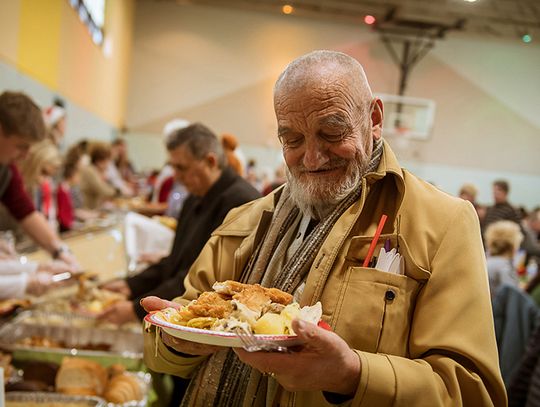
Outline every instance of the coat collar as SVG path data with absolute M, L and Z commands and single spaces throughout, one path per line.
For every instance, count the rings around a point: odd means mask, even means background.
M 199 208 L 203 207 L 214 201 L 218 196 L 232 184 L 234 183 L 237 177 L 234 171 L 229 167 L 225 167 L 220 176 L 203 197 L 200 197 L 196 205 L 198 209 Z

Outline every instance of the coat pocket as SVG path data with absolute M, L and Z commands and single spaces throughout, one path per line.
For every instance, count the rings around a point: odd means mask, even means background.
M 423 283 L 406 275 L 394 274 L 372 268 L 362 267 L 348 263 L 338 298 L 332 324 L 339 335 L 346 340 L 352 348 L 373 353 L 384 353 L 404 356 L 408 356 L 408 339 L 416 297 Z M 417 268 L 409 262 L 406 266 L 406 272 L 415 275 L 426 273 L 422 269 L 412 270 Z

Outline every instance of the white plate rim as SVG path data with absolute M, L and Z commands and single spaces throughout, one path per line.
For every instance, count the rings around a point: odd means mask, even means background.
M 227 347 L 243 347 L 243 344 L 236 334 L 231 332 L 215 331 L 183 326 L 170 323 L 160 318 L 154 313 L 145 315 L 145 321 L 151 324 L 159 327 L 172 336 L 194 342 Z M 301 343 L 296 335 L 264 335 L 256 334 L 256 338 L 273 342 L 285 346 L 295 346 Z

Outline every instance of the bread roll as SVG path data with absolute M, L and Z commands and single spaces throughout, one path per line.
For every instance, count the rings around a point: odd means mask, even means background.
M 124 374 L 113 376 L 111 379 L 104 394 L 105 399 L 109 402 L 120 404 L 134 400 L 141 400 L 143 395 L 141 387 L 138 381 L 135 377 Z
M 66 357 L 63 360 L 55 381 L 57 391 L 65 394 L 76 395 L 83 395 L 98 396 L 102 395 L 107 384 L 108 375 L 107 370 L 98 363 L 88 360 L 77 358 Z

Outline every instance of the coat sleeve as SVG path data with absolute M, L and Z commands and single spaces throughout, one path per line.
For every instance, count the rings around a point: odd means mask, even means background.
M 214 282 L 238 278 L 234 274 L 233 255 L 246 236 L 244 231 L 233 230 L 229 232 L 214 232 L 202 250 L 199 256 L 190 269 L 184 281 L 185 293 L 180 297 L 174 301 L 185 303 L 197 298 L 201 292 L 210 291 Z M 145 340 L 144 357 L 145 364 L 151 369 L 157 372 L 171 374 L 185 378 L 191 377 L 198 365 L 204 361 L 206 357 L 188 358 L 177 355 L 166 347 L 159 336 L 156 338 L 155 327 L 150 327 L 144 331 Z M 235 217 L 237 212 L 233 209 L 223 223 L 226 224 L 230 219 Z
M 358 351 L 362 366 L 360 383 L 352 405 L 359 406 L 500 406 L 507 406 L 506 394 L 499 370 L 485 260 L 477 216 L 470 205 L 463 202 L 449 219 L 447 229 L 431 262 L 431 277 L 418 295 L 410 333 L 409 358 L 392 355 L 376 354 Z

